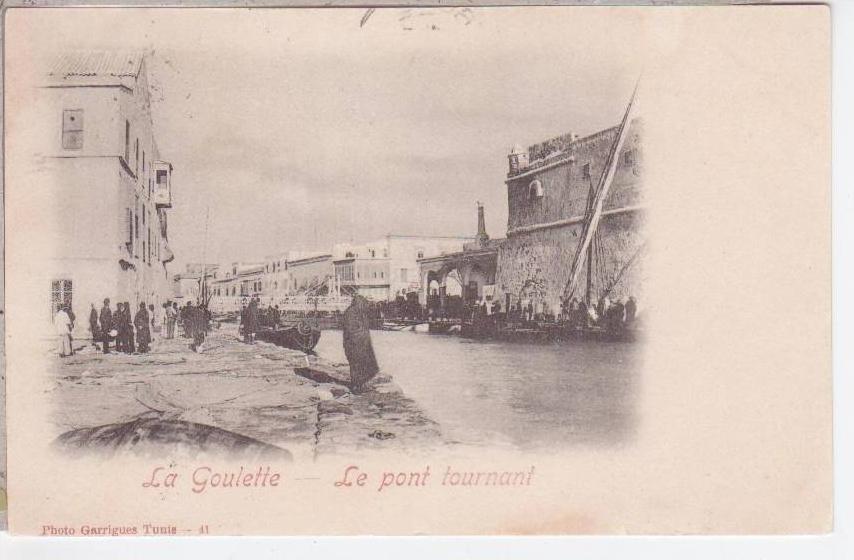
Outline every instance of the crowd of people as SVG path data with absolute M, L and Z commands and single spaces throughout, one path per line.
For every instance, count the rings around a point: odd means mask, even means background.
M 113 308 L 108 297 L 99 310 L 92 303 L 89 315 L 89 329 L 93 346 L 105 354 L 113 351 L 130 354 L 149 352 L 156 336 L 161 335 L 166 339 L 174 339 L 177 325 L 182 327 L 184 338 L 192 338 L 191 349 L 197 351 L 204 341 L 210 320 L 210 313 L 203 305 L 195 306 L 191 301 L 179 308 L 177 302 L 168 301 L 162 305 L 162 311 L 158 313 L 153 304 L 140 303 L 137 310 L 133 313 L 129 302 L 120 302 Z M 56 312 L 53 319 L 55 331 L 58 338 L 58 352 L 61 357 L 73 355 L 73 334 L 76 318 L 69 305 L 62 305 Z
M 259 312 L 260 300 L 258 297 L 252 297 L 247 304 L 242 306 L 240 313 L 240 330 L 246 343 L 254 344 L 256 335 L 260 324 L 260 310 Z
M 504 326 L 509 325 L 529 325 L 539 323 L 559 324 L 574 328 L 600 327 L 615 331 L 632 326 L 635 322 L 637 315 L 637 301 L 633 296 L 612 301 L 606 296 L 594 302 L 589 303 L 577 298 L 564 302 L 557 314 L 543 302 L 537 303 L 532 299 L 524 300 L 520 298 L 504 309 L 500 300 L 485 299 L 464 304 L 461 313 L 456 316 L 448 314 L 446 310 L 430 307 L 428 313 L 429 320 L 438 320 L 458 318 L 482 325 Z
M 196 352 L 200 352 L 205 341 L 211 322 L 211 313 L 205 304 L 194 305 L 192 301 L 188 301 L 177 313 L 177 318 L 182 328 L 182 337 L 191 339 L 190 349 Z

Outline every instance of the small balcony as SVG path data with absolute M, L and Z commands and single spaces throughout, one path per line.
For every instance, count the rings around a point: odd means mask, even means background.
M 171 185 L 171 175 L 173 167 L 171 163 L 162 161 L 154 161 L 152 165 L 153 167 L 155 179 L 154 189 L 152 195 L 155 205 L 159 208 L 172 208 Z

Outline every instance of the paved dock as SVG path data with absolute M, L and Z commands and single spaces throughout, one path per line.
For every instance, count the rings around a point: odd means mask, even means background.
M 238 339 L 234 325 L 224 325 L 210 333 L 201 353 L 190 351 L 188 338 L 156 339 L 149 354 L 104 354 L 89 344 L 72 357 L 54 359 L 55 386 L 51 390 L 55 399 L 53 417 L 58 445 L 69 448 L 105 452 L 146 450 L 150 447 L 176 446 L 210 452 L 263 451 L 272 449 L 299 460 L 372 449 L 427 449 L 442 442 L 439 426 L 396 386 L 389 374 L 381 373 L 364 393 L 354 394 L 341 385 L 316 382 L 296 375 L 293 368 L 307 364 L 305 353 L 262 342 L 247 345 Z

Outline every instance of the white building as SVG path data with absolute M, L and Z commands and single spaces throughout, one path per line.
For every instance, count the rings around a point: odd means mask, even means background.
M 158 306 L 171 296 L 171 282 L 166 265 L 174 258 L 168 246 L 167 211 L 172 206 L 171 185 L 172 165 L 160 155 L 155 139 L 145 58 L 142 53 L 88 52 L 62 54 L 34 90 L 30 115 L 38 125 L 33 132 L 36 190 L 54 195 L 56 201 L 50 210 L 56 224 L 47 233 L 52 254 L 44 271 L 45 315 L 63 305 L 71 305 L 77 316 L 76 332 L 83 335 L 89 327 L 85 318 L 92 303 L 99 308 L 104 297 L 112 302 L 128 301 L 134 309 L 142 302 Z
M 389 234 L 383 238 L 362 245 L 346 244 L 336 244 L 333 248 L 333 260 L 335 268 L 335 274 L 343 289 L 355 292 L 375 301 L 392 301 L 398 296 L 404 296 L 411 292 L 419 292 L 421 286 L 418 259 L 461 251 L 465 243 L 473 241 L 475 237 L 425 236 Z

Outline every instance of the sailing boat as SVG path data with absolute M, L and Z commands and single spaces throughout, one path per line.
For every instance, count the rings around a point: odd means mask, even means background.
M 620 153 L 626 138 L 635 103 L 637 88 L 637 84 L 630 100 L 607 158 L 604 169 L 596 187 L 591 182 L 588 197 L 588 202 L 580 240 L 575 253 L 566 286 L 561 299 L 566 309 L 579 288 L 579 279 L 582 268 L 587 268 L 586 285 L 583 301 L 589 310 L 594 300 L 594 285 L 603 287 L 596 299 L 600 302 L 609 296 L 625 275 L 638 261 L 646 246 L 646 241 L 638 244 L 631 257 L 610 271 L 606 269 L 606 256 L 599 229 L 604 203 L 608 195 L 615 174 Z M 605 334 L 611 338 L 633 338 L 636 328 L 625 329 L 620 317 L 620 321 L 612 322 L 606 327 L 597 326 L 593 327 L 570 325 L 569 333 L 590 336 Z

